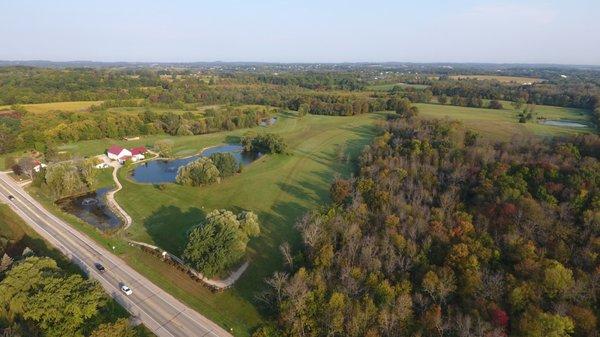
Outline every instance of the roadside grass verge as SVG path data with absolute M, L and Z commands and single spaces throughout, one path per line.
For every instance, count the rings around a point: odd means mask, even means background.
M 18 243 L 18 246 L 27 247 L 31 249 L 39 256 L 46 256 L 55 260 L 60 268 L 70 273 L 76 273 L 85 276 L 79 267 L 69 261 L 61 252 L 56 249 L 39 235 L 28 225 L 6 204 L 0 204 L 0 235 L 10 240 Z M 129 316 L 129 313 L 115 301 L 111 299 L 100 311 L 98 315 L 86 322 L 86 330 L 91 330 L 96 326 L 102 323 L 109 322 L 113 322 L 119 318 L 125 318 Z M 135 328 L 139 336 L 155 336 L 152 332 L 142 325 Z

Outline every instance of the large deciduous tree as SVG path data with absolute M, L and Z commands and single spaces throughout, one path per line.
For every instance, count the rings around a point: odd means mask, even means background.
M 85 186 L 78 169 L 72 162 L 62 162 L 50 165 L 46 169 L 46 176 L 45 174 L 46 187 L 55 198 L 63 197 L 84 190 Z
M 220 173 L 217 167 L 213 163 L 211 159 L 206 157 L 202 157 L 197 160 L 179 168 L 176 178 L 177 183 L 184 185 L 195 186 L 199 186 L 211 184 L 220 181 Z
M 237 215 L 227 210 L 214 210 L 207 215 L 205 221 L 190 232 L 187 244 L 183 254 L 183 259 L 194 268 L 208 277 L 212 277 L 228 269 L 241 260 L 245 253 L 247 244 L 250 238 L 259 234 L 260 231 L 257 216 L 251 212 L 243 212 Z
M 155 142 L 154 147 L 156 151 L 160 156 L 165 158 L 169 158 L 173 156 L 173 142 L 165 139 L 166 140 L 159 140 Z
M 215 166 L 219 170 L 221 178 L 228 177 L 233 175 L 239 171 L 240 167 L 238 162 L 234 156 L 230 153 L 213 153 L 209 157 Z
M 101 288 L 96 282 L 85 279 L 77 274 L 68 275 L 58 267 L 55 261 L 49 258 L 29 257 L 14 266 L 6 273 L 6 277 L 0 282 L 0 310 L 10 321 L 19 318 L 31 321 L 48 336 L 74 336 L 81 335 L 81 329 L 86 321 L 98 313 L 98 309 L 106 304 L 106 298 Z
M 122 318 L 113 323 L 108 323 L 102 324 L 95 329 L 89 337 L 137 337 L 138 335 L 131 325 L 129 323 L 127 319 Z

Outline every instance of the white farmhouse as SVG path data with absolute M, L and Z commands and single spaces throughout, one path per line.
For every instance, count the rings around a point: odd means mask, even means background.
M 127 149 L 125 149 L 115 145 L 112 145 L 107 151 L 107 155 L 109 159 L 114 160 L 121 162 L 122 162 L 132 157 L 132 152 Z

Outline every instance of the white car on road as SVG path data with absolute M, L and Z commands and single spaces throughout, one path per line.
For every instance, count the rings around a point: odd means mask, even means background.
M 122 284 L 121 289 L 125 294 L 129 296 L 130 295 L 132 294 L 132 290 L 127 286 Z

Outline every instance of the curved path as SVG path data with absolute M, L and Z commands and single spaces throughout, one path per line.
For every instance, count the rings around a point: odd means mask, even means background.
M 139 242 L 127 239 L 130 243 L 166 252 L 171 258 L 187 268 L 191 272 L 201 279 L 206 284 L 218 290 L 223 290 L 229 288 L 235 283 L 248 267 L 249 263 L 246 262 L 233 272 L 224 280 L 207 278 L 199 272 L 186 265 L 180 258 L 175 255 L 165 251 L 159 247 L 151 245 L 147 243 Z M 122 189 L 122 185 L 118 178 L 118 171 L 122 166 L 117 162 L 110 162 L 113 169 L 112 175 L 116 186 L 117 187 L 106 194 L 107 203 L 109 207 L 119 214 L 121 218 L 126 222 L 122 230 L 129 228 L 132 223 L 132 218 L 115 200 L 114 195 Z M 157 153 L 148 151 L 155 156 L 136 162 L 136 164 L 155 159 L 159 156 Z
M 112 174 L 116 187 L 116 189 L 109 191 L 106 195 L 107 203 L 109 207 L 118 213 L 125 223 L 124 227 L 121 229 L 126 229 L 130 227 L 132 223 L 132 219 L 130 215 L 117 203 L 114 197 L 115 193 L 116 193 L 122 189 L 122 185 L 119 180 L 117 174 L 119 168 L 120 168 L 119 164 L 115 164 L 117 165 L 113 165 L 113 170 Z
M 130 215 L 115 201 L 114 195 L 122 189 L 122 185 L 118 178 L 118 170 L 123 166 L 113 160 L 110 164 L 113 168 L 112 176 L 116 186 L 116 189 L 110 191 L 106 194 L 107 202 L 108 206 L 119 214 L 122 219 L 124 220 L 125 224 L 122 230 L 127 229 L 132 225 L 132 219 Z M 152 151 L 147 151 L 154 156 L 153 157 L 136 162 L 136 164 L 156 159 L 160 155 Z

